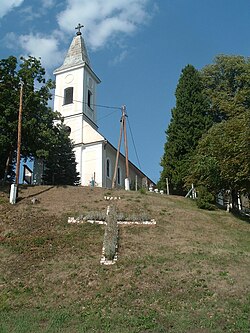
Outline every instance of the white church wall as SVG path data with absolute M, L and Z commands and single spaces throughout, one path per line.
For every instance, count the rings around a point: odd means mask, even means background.
M 113 147 L 107 144 L 104 147 L 104 157 L 103 162 L 104 186 L 107 188 L 111 188 L 112 186 L 112 181 L 114 170 L 115 164 L 116 152 Z M 109 160 L 109 161 L 110 171 L 109 169 L 110 174 L 111 175 L 107 176 L 107 160 Z
M 111 145 L 107 143 L 105 150 L 105 174 L 104 172 L 105 178 L 105 185 L 108 189 L 112 187 L 112 182 L 114 173 L 116 158 L 116 154 L 117 150 Z M 146 176 L 129 161 L 129 172 L 130 188 L 134 190 L 137 182 L 137 187 L 138 189 L 142 187 L 142 186 L 145 182 Z M 119 169 L 120 167 L 120 176 L 121 180 L 120 184 L 116 183 L 117 188 L 125 188 L 126 168 L 126 160 L 124 155 L 120 154 L 118 164 Z M 110 170 L 111 176 L 107 178 L 107 173 L 106 175 L 107 169 L 106 170 L 107 163 L 106 165 L 108 158 L 110 162 Z
M 78 113 L 83 111 L 83 103 L 81 102 L 83 98 L 83 81 L 82 79 L 84 75 L 84 69 L 82 66 L 81 68 L 71 69 L 62 71 L 61 73 L 57 73 L 56 78 L 56 87 L 54 105 L 54 110 L 59 111 L 64 117 Z M 69 87 L 73 87 L 73 103 L 68 104 L 64 106 L 64 90 Z
M 85 144 L 94 142 L 104 140 L 105 138 L 91 126 L 85 121 L 83 121 L 83 141 Z
M 112 187 L 112 182 L 114 174 L 115 168 L 116 157 L 117 151 L 112 145 L 108 144 L 107 144 L 105 148 L 105 162 L 104 160 L 105 168 L 105 185 L 108 189 Z M 120 184 L 116 183 L 117 187 L 119 187 L 124 188 L 125 184 L 124 180 L 126 174 L 125 159 L 121 154 L 118 162 L 118 166 L 120 170 Z M 108 178 L 107 173 L 107 159 L 109 159 L 110 163 L 110 175 Z
M 143 174 L 130 163 L 129 174 L 130 183 L 130 187 L 131 189 L 135 189 L 137 182 L 137 189 L 142 188 L 140 187 L 145 186 L 142 184 L 146 182 L 142 180 L 145 180 L 146 176 Z
M 95 182 L 95 186 L 102 187 L 102 143 L 100 143 L 93 145 L 85 146 L 83 150 L 82 159 L 83 163 L 82 164 L 82 185 L 87 186 L 91 185 L 91 181 L 94 180 Z
M 84 89 L 84 97 L 83 95 L 84 103 L 84 112 L 95 124 L 96 122 L 96 81 L 94 80 L 92 75 L 86 66 L 85 70 L 84 81 L 84 86 L 88 88 L 86 89 Z M 90 104 L 89 106 L 88 94 L 89 90 L 91 93 Z
M 56 87 L 54 105 L 54 110 L 60 112 L 63 117 L 65 117 L 64 122 L 71 130 L 70 138 L 77 144 L 82 142 L 82 117 L 83 105 L 80 101 L 82 100 L 83 90 L 83 82 L 82 77 L 84 74 L 84 68 L 73 69 L 71 67 L 69 70 L 65 70 L 61 73 L 57 73 L 56 78 Z M 73 103 L 64 104 L 64 90 L 69 87 L 73 87 Z
M 82 148 L 80 145 L 79 147 L 75 147 L 74 149 L 75 157 L 77 165 L 76 164 L 76 169 L 79 174 L 82 180 Z M 82 182 L 81 185 L 83 185 Z
M 56 74 L 56 87 L 54 105 L 54 109 L 60 112 L 65 119 L 65 124 L 71 128 L 71 133 L 70 137 L 74 142 L 75 144 L 84 143 L 88 143 L 105 139 L 89 125 L 86 121 L 82 120 L 82 116 L 81 113 L 83 112 L 93 121 L 94 125 L 96 121 L 96 109 L 95 105 L 96 99 L 96 82 L 93 78 L 90 70 L 88 70 L 86 66 L 78 68 L 65 70 Z M 73 87 L 73 103 L 67 104 L 64 105 L 64 90 L 69 87 Z M 91 107 L 88 106 L 88 91 L 91 91 L 92 96 L 91 103 Z
M 65 125 L 70 127 L 71 130 L 70 137 L 73 141 L 75 145 L 76 144 L 81 143 L 83 139 L 82 136 L 82 116 L 75 116 L 77 117 L 67 118 L 64 121 Z

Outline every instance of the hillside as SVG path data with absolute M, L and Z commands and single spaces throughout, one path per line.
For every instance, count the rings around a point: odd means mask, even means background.
M 21 186 L 19 193 L 19 202 L 13 206 L 8 203 L 8 194 L 3 189 L 0 193 L 0 229 L 1 249 L 0 284 L 0 332 L 100 332 L 131 333 L 135 332 L 206 333 L 232 332 L 249 333 L 250 292 L 250 224 L 220 210 L 210 212 L 199 210 L 192 201 L 180 197 L 168 196 L 152 193 L 142 194 L 138 192 L 113 191 L 96 188 L 39 186 L 35 187 Z M 156 226 L 119 226 L 119 237 L 118 261 L 114 266 L 100 266 L 100 261 L 104 230 L 103 226 L 88 223 L 80 224 L 67 224 L 68 217 L 83 215 L 92 212 L 105 212 L 109 203 L 103 196 L 116 196 L 122 198 L 116 201 L 118 211 L 129 214 L 145 214 L 156 220 Z M 33 196 L 39 200 L 35 205 L 30 202 Z

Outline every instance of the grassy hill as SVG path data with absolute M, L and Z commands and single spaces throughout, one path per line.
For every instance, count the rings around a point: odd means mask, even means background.
M 35 332 L 100 332 L 131 333 L 135 332 L 206 333 L 233 332 L 250 333 L 249 317 L 250 309 L 250 224 L 220 210 L 210 212 L 199 210 L 192 201 L 183 198 L 152 193 L 142 194 L 138 192 L 112 191 L 97 188 L 67 187 L 29 187 L 21 186 L 19 193 L 19 202 L 13 206 L 8 203 L 7 191 L 0 191 L 0 237 L 1 241 L 0 292 L 0 332 L 16 332 L 20 333 Z M 146 214 L 157 221 L 157 226 L 119 226 L 119 247 L 117 264 L 110 266 L 101 266 L 100 261 L 104 230 L 104 226 L 89 224 L 67 224 L 68 216 L 84 215 L 90 212 L 105 212 L 108 202 L 103 198 L 107 196 L 121 196 L 116 202 L 118 211 L 128 214 Z M 39 199 L 38 203 L 32 205 L 31 200 L 34 196 Z

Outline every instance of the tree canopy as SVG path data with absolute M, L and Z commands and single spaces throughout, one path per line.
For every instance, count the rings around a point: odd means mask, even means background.
M 239 114 L 250 108 L 250 58 L 246 58 L 241 56 L 218 55 L 215 59 L 213 64 L 205 66 L 201 71 L 201 73 L 205 90 L 204 91 L 208 97 L 210 102 L 210 106 L 214 122 L 219 122 L 223 120 L 226 120 Z
M 190 181 L 194 182 L 198 185 L 204 185 L 214 193 L 217 193 L 223 190 L 229 190 L 239 192 L 250 192 L 250 134 L 249 130 L 250 114 L 249 110 L 238 115 L 227 121 L 222 121 L 221 123 L 214 125 L 200 141 L 193 159 L 192 167 L 190 169 Z
M 62 122 L 57 124 L 53 129 L 54 133 L 53 139 L 50 147 L 48 156 L 46 159 L 46 163 L 45 172 L 43 178 L 44 184 L 61 185 L 78 185 L 79 181 L 78 173 L 76 171 L 76 164 L 75 155 L 73 149 L 73 143 L 69 137 L 69 129 Z
M 15 162 L 17 142 L 18 114 L 19 108 L 20 82 L 23 81 L 23 101 L 22 124 L 22 137 L 21 156 L 24 158 L 35 157 L 41 155 L 46 155 L 48 146 L 49 138 L 52 132 L 53 124 L 56 114 L 52 112 L 52 109 L 48 107 L 47 103 L 51 96 L 50 90 L 54 85 L 51 80 L 45 80 L 45 71 L 38 59 L 31 57 L 27 59 L 22 58 L 19 65 L 16 57 L 10 56 L 9 58 L 0 60 L 0 153 L 0 178 L 3 178 L 6 168 L 6 163 L 8 169 L 8 162 Z
M 62 126 L 60 129 L 54 125 L 54 121 L 60 119 L 60 115 L 48 106 L 48 102 L 52 97 L 51 91 L 54 87 L 54 81 L 45 79 L 45 71 L 41 64 L 40 60 L 33 57 L 21 58 L 19 63 L 16 57 L 10 56 L 9 58 L 0 60 L 0 179 L 5 178 L 7 173 L 12 176 L 14 175 L 13 167 L 16 161 L 18 118 L 20 99 L 20 82 L 23 81 L 23 93 L 22 104 L 23 108 L 22 115 L 22 134 L 21 157 L 25 159 L 32 158 L 42 158 L 48 163 L 52 163 L 48 160 L 52 157 L 51 147 L 58 141 L 59 132 L 61 136 L 61 144 L 64 148 L 72 151 L 73 147 L 68 137 L 64 136 Z M 55 148 L 60 149 L 58 143 Z
M 206 66 L 198 73 L 190 77 L 190 70 L 191 66 L 187 66 L 183 71 L 176 90 L 176 106 L 173 110 L 170 124 L 166 132 L 167 136 L 164 154 L 161 164 L 163 168 L 161 179 L 168 176 L 173 185 L 180 184 L 184 181 L 187 187 L 193 184 L 204 186 L 213 194 L 223 191 L 231 191 L 234 206 L 235 205 L 238 193 L 250 193 L 250 57 L 220 55 L 215 58 L 214 63 Z M 190 89 L 197 85 L 200 89 Z M 188 79 L 192 77 L 194 83 Z M 190 110 L 197 110 L 197 112 L 190 112 Z
M 209 112 L 209 105 L 208 100 L 203 91 L 202 80 L 199 72 L 193 67 L 193 66 L 189 65 L 183 69 L 176 90 L 176 107 L 172 109 L 172 117 L 166 133 L 167 140 L 164 147 L 164 154 L 161 163 L 163 170 L 161 174 L 160 185 L 162 188 L 166 188 L 165 179 L 168 178 L 171 186 L 171 191 L 179 194 L 183 193 L 185 180 L 184 180 L 188 173 L 190 159 L 202 135 L 211 125 L 211 118 Z

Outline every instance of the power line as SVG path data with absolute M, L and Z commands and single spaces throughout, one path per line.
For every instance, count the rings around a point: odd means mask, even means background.
M 135 151 L 135 153 L 140 170 L 141 169 L 141 165 L 139 159 L 137 151 L 135 144 L 134 138 L 132 132 L 129 120 L 129 119 L 128 117 L 128 122 L 130 134 L 132 139 L 133 146 Z
M 104 108 L 110 109 L 121 110 L 121 107 L 114 106 L 110 106 L 97 104 L 90 104 L 91 107 L 92 106 Z M 87 102 L 77 100 L 73 99 L 72 101 L 77 103 L 86 104 L 84 105 L 90 105 Z M 64 96 L 59 95 L 55 94 L 51 94 L 54 96 L 59 97 L 63 99 L 64 99 Z
M 62 117 L 65 119 L 77 116 L 82 115 L 84 114 L 83 110 L 82 112 L 77 113 L 65 116 Z M 98 121 L 102 119 L 106 118 L 115 113 L 117 112 L 115 111 L 112 112 L 106 115 L 99 118 L 97 118 L 97 122 Z
M 97 104 L 90 104 L 90 106 L 93 106 L 103 108 L 119 110 L 122 110 L 122 107 L 114 106 L 103 105 Z M 89 105 L 88 102 L 81 101 L 74 99 L 72 101 L 77 103 L 86 104 L 84 105 Z M 51 92 L 51 96 L 56 97 L 58 97 L 64 99 L 64 96 L 52 93 Z M 34 87 L 34 90 L 38 91 L 41 89 L 39 88 Z
M 99 121 L 108 117 L 115 113 L 117 111 L 114 111 L 110 113 L 97 119 L 96 121 L 99 122 Z M 63 117 L 65 119 L 76 116 L 83 115 L 84 113 L 85 112 L 81 112 L 76 114 L 70 115 Z M 88 127 L 88 125 L 84 125 L 84 126 L 77 129 L 71 132 L 74 133 L 75 133 L 79 131 L 83 128 Z
M 100 120 L 108 117 L 113 114 L 118 110 L 121 111 L 122 111 L 122 107 L 112 106 L 97 104 L 91 104 L 91 106 L 93 106 L 103 108 L 117 110 L 106 115 L 97 119 L 97 121 L 101 121 Z M 139 159 L 139 158 L 135 144 L 135 143 L 132 131 L 130 124 L 129 119 L 128 120 L 129 129 L 135 153 L 139 168 L 141 169 L 141 165 Z M 74 99 L 71 101 L 78 103 L 84 104 L 85 105 L 89 105 L 89 103 L 83 101 L 79 101 L 79 100 Z M 62 118 L 68 118 L 76 116 L 83 114 L 83 112 L 80 112 L 80 113 L 69 115 Z M 64 99 L 64 96 L 59 95 L 55 94 L 50 94 L 54 97 L 58 97 Z M 38 88 L 34 88 L 35 90 L 39 90 Z M 75 132 L 79 130 L 74 131 Z M 128 119 L 128 114 L 127 117 Z M 86 124 L 85 126 L 87 126 Z

